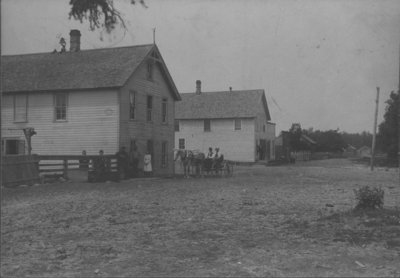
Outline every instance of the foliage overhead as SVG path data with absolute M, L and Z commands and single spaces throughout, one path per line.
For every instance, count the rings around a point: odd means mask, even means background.
M 398 130 L 399 126 L 399 98 L 400 92 L 396 93 L 392 91 L 389 98 L 386 102 L 387 105 L 384 116 L 384 120 L 379 126 L 379 130 L 378 134 L 377 141 L 379 148 L 383 150 L 387 155 L 388 159 L 396 160 L 397 155 L 399 146 L 399 134 Z
M 109 33 L 115 29 L 116 24 L 121 24 L 124 29 L 126 29 L 126 26 L 121 14 L 114 6 L 114 0 L 70 0 L 71 9 L 69 13 L 69 18 L 73 18 L 80 21 L 82 23 L 84 20 L 89 22 L 90 30 L 93 31 L 96 29 L 103 28 Z M 130 0 L 130 3 L 133 5 L 139 2 L 143 7 L 147 7 L 145 4 L 144 0 Z

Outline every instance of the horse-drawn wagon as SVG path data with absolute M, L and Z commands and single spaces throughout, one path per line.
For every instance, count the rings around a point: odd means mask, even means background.
M 205 154 L 197 150 L 177 149 L 175 156 L 175 161 L 180 160 L 183 171 L 184 177 L 188 178 L 190 176 L 204 177 L 205 176 L 223 176 L 227 177 L 232 176 L 233 172 L 233 163 L 227 160 L 225 160 L 223 155 L 221 155 L 217 158 L 212 159 L 210 158 L 206 158 Z

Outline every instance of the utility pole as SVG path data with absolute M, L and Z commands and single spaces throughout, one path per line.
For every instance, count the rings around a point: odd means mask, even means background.
M 398 111 L 398 155 L 399 173 L 399 185 L 400 183 L 400 46 L 399 49 L 399 75 L 398 92 L 398 107 L 397 105 Z
M 374 169 L 374 160 L 375 152 L 376 138 L 376 134 L 377 120 L 378 114 L 379 96 L 380 89 L 378 86 L 377 89 L 376 103 L 375 112 L 374 122 L 373 135 L 372 145 L 371 158 L 371 171 L 375 170 Z

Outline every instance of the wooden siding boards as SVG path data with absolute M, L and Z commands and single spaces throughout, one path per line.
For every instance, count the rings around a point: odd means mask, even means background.
M 219 147 L 222 154 L 224 154 L 225 159 L 244 162 L 253 162 L 257 160 L 257 145 L 261 140 L 270 141 L 269 159 L 273 159 L 273 148 L 275 136 L 275 125 L 269 122 L 270 116 L 265 97 L 264 90 L 243 90 L 245 91 L 222 92 L 206 92 L 199 95 L 193 94 L 182 94 L 183 103 L 178 104 L 177 118 L 179 121 L 179 130 L 175 135 L 175 148 L 179 148 L 179 138 L 185 139 L 185 147 L 188 149 L 198 149 L 204 152 L 208 152 L 208 147 Z M 204 132 L 204 118 L 211 118 L 211 132 Z M 241 119 L 242 123 L 241 130 L 234 130 L 234 123 L 235 119 Z M 217 106 L 219 111 L 214 111 Z
M 253 151 L 255 147 L 254 126 L 254 118 L 242 118 L 241 130 L 234 130 L 234 118 L 231 119 L 211 119 L 211 131 L 205 133 L 202 119 L 186 120 L 180 120 L 180 131 L 175 133 L 175 147 L 179 148 L 179 138 L 185 138 L 185 145 L 187 149 L 198 149 L 207 154 L 209 147 L 216 148 L 218 146 L 225 159 L 230 160 L 248 162 L 254 162 L 254 156 Z
M 128 47 L 96 50 L 88 50 L 72 53 L 56 54 L 45 53 L 9 56 L 3 56 L 7 66 L 2 68 L 1 77 L 8 85 L 3 91 L 5 96 L 2 105 L 2 126 L 5 130 L 1 136 L 25 140 L 22 130 L 8 130 L 12 128 L 34 127 L 37 133 L 32 139 L 32 152 L 42 154 L 80 154 L 84 148 L 88 154 L 97 154 L 101 148 L 107 154 L 114 154 L 123 145 L 129 150 L 131 139 L 135 140 L 143 157 L 146 150 L 147 140 L 153 140 L 153 170 L 155 174 L 172 174 L 174 170 L 173 156 L 175 101 L 180 100 L 180 96 L 156 45 L 145 45 Z M 29 92 L 28 123 L 14 123 L 12 94 L 20 92 Z M 67 122 L 54 122 L 53 92 L 62 92 L 68 94 L 68 107 Z M 137 91 L 136 106 L 136 118 L 132 122 L 129 118 L 129 90 Z M 146 117 L 146 95 L 153 95 L 153 120 L 148 123 Z M 167 167 L 161 167 L 161 151 L 163 142 L 167 142 Z M 167 99 L 167 123 L 161 123 L 161 104 L 163 99 Z M 150 60 L 154 63 L 152 80 L 147 80 L 147 64 Z M 33 66 L 28 68 L 41 68 L 37 73 L 22 66 L 25 62 Z M 58 78 L 53 72 L 62 72 L 66 78 Z M 144 166 L 141 158 L 140 167 Z M 21 77 L 23 82 L 17 83 Z
M 153 72 L 151 81 L 147 77 L 147 60 L 135 71 L 135 73 L 121 90 L 120 128 L 121 132 L 120 141 L 120 146 L 126 146 L 129 151 L 131 139 L 135 141 L 141 155 L 139 163 L 139 168 L 143 168 L 143 156 L 147 148 L 147 140 L 153 140 L 153 155 L 152 159 L 153 167 L 153 171 L 158 174 L 170 174 L 174 172 L 173 150 L 174 144 L 174 128 L 175 102 L 173 93 L 169 86 L 162 69 L 157 62 L 153 66 Z M 129 107 L 129 91 L 136 91 L 135 119 L 130 120 L 129 113 L 130 105 Z M 161 154 L 163 141 L 167 141 L 167 167 L 161 167 Z M 153 96 L 152 121 L 147 121 L 147 96 Z M 162 124 L 161 111 L 162 99 L 167 99 L 167 122 Z
M 74 91 L 68 93 L 67 121 L 63 122 L 56 122 L 54 118 L 54 93 L 41 93 L 29 94 L 28 118 L 28 122 L 24 123 L 13 123 L 13 116 L 12 95 L 8 94 L 3 95 L 2 118 L 2 137 L 10 137 L 17 136 L 21 139 L 25 139 L 22 130 L 8 130 L 18 128 L 33 127 L 37 133 L 32 139 L 32 152 L 39 154 L 80 154 L 84 148 L 88 154 L 97 154 L 100 149 L 104 150 L 105 154 L 112 154 L 116 152 L 118 148 L 118 119 L 119 115 L 118 94 L 116 90 L 105 90 L 103 91 Z

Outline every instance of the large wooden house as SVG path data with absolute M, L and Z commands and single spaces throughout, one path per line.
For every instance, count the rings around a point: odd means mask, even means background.
M 106 49 L 80 50 L 79 41 L 80 34 L 78 30 L 71 30 L 71 51 L 22 55 L 2 56 L 1 71 L 2 93 L 3 93 L 1 114 L 2 128 L 2 149 L 4 154 L 15 154 L 24 153 L 26 148 L 25 136 L 21 129 L 31 127 L 38 133 L 32 137 L 32 153 L 65 155 L 70 154 L 80 154 L 84 150 L 89 154 L 97 154 L 101 148 L 105 154 L 114 154 L 124 145 L 128 150 L 135 144 L 142 155 L 148 150 L 153 154 L 153 169 L 155 173 L 168 174 L 174 171 L 173 159 L 175 102 L 181 99 L 176 87 L 156 45 L 152 44 Z
M 196 149 L 201 151 L 207 153 L 209 147 L 215 148 L 219 148 L 225 159 L 230 160 L 244 162 L 252 162 L 260 160 L 268 161 L 274 158 L 275 123 L 270 122 L 271 119 L 265 95 L 264 90 L 253 90 L 210 92 L 201 92 L 201 82 L 197 80 L 196 92 L 181 94 L 182 100 L 176 104 L 175 135 L 175 148 Z

